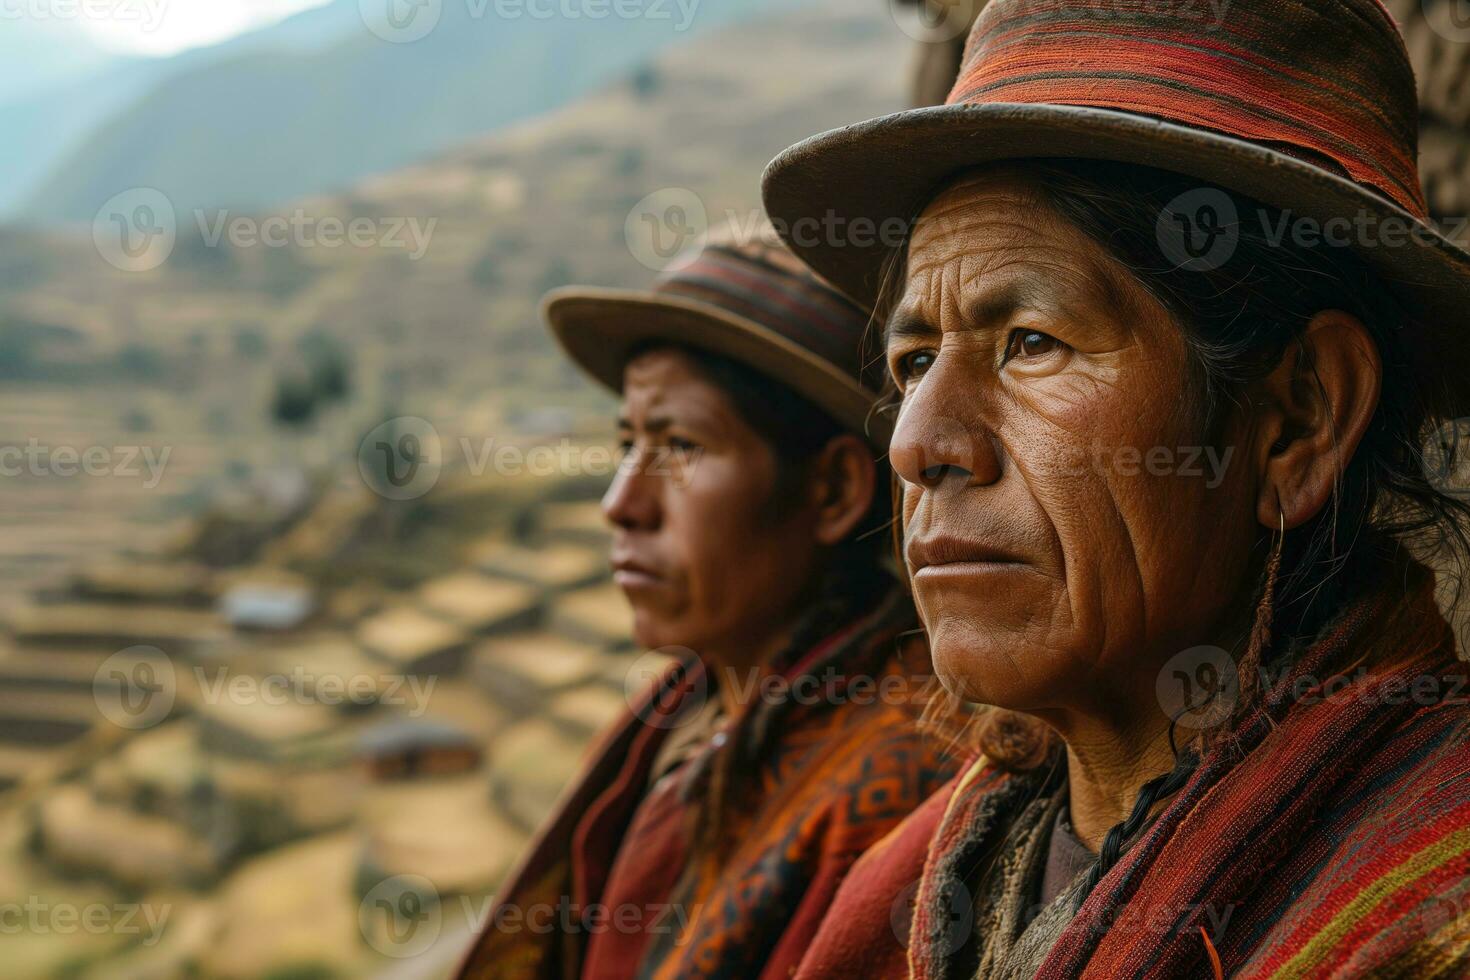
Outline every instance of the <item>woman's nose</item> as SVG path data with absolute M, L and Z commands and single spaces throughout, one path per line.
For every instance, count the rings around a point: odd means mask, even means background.
M 943 373 L 936 364 L 919 384 L 911 386 L 902 403 L 890 447 L 890 462 L 898 476 L 907 483 L 931 490 L 950 483 L 960 486 L 991 484 L 1000 478 L 1001 462 L 993 431 L 980 417 L 975 393 L 979 384 L 965 385 L 955 372 Z

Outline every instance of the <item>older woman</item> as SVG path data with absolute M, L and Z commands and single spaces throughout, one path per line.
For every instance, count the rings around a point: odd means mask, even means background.
M 1428 565 L 1459 572 L 1468 506 L 1453 490 L 1455 443 L 1440 424 L 1470 406 L 1470 257 L 1428 225 L 1415 168 L 1415 82 L 1394 24 L 1376 0 L 1235 0 L 1217 23 L 1140 0 L 992 0 L 974 26 L 949 103 L 833 131 L 786 151 L 767 172 L 766 205 L 804 259 L 859 300 L 877 303 L 898 409 L 890 460 L 902 481 L 905 553 L 941 680 L 960 697 L 991 706 L 976 763 L 853 868 L 798 976 L 1069 977 L 1470 976 L 1470 692 Z M 872 230 L 897 228 L 900 241 L 872 242 Z M 1439 598 L 1458 597 L 1452 574 Z
M 680 658 L 611 731 L 509 882 L 459 976 L 466 979 L 787 977 L 794 968 L 852 861 L 948 779 L 956 763 L 916 725 L 932 676 L 911 600 L 890 569 L 886 528 L 892 517 L 887 478 L 879 479 L 875 459 L 886 445 L 891 426 L 870 416 L 874 399 L 857 350 L 868 316 L 809 272 L 782 247 L 760 241 L 715 244 L 647 290 L 567 289 L 552 294 L 545 308 L 549 325 L 570 358 L 621 398 L 617 427 L 627 456 L 602 504 L 612 530 L 615 577 L 633 609 L 635 640 Z

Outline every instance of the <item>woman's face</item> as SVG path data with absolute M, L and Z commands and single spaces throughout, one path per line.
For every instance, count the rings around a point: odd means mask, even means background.
M 904 485 L 905 554 L 939 674 L 949 688 L 974 701 L 1033 711 L 1131 712 L 1152 700 L 1159 670 L 1172 655 L 1199 644 L 1226 644 L 1238 617 L 1256 524 L 1257 480 L 1239 446 L 1205 443 L 1193 404 L 1184 338 L 1166 310 L 1081 231 L 1043 207 L 1020 177 L 994 174 L 965 178 L 946 189 L 924 210 L 911 239 L 906 282 L 886 328 L 887 363 L 903 395 L 890 457 Z

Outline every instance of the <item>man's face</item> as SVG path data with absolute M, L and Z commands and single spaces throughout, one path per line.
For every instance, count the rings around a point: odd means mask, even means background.
M 1026 185 L 995 175 L 965 180 L 940 195 L 923 213 L 913 235 L 904 292 L 888 322 L 887 358 L 903 397 L 890 457 L 903 482 L 906 553 L 938 672 L 950 688 L 974 700 L 1016 709 L 1130 710 L 1149 701 L 1162 662 L 1191 645 L 1215 642 L 1209 635 L 1241 588 L 1255 531 L 1256 492 L 1243 459 L 1231 466 L 1222 446 L 1203 446 L 1191 405 L 1185 339 L 1167 312 L 1079 230 L 1037 206 Z
M 636 641 L 647 648 L 681 646 L 699 653 L 736 654 L 788 620 L 814 565 L 816 547 L 798 506 L 783 508 L 779 518 L 772 499 L 776 481 L 776 462 L 772 450 L 740 417 L 723 391 L 703 378 L 686 354 L 661 348 L 632 360 L 625 369 L 620 431 L 626 457 L 603 501 L 603 511 L 614 528 L 612 559 L 615 579 L 634 609 Z

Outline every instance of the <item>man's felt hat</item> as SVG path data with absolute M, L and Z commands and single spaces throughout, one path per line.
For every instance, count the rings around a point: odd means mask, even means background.
M 663 343 L 710 352 L 741 363 L 789 387 L 879 449 L 886 448 L 892 425 L 873 409 L 877 399 L 872 368 L 864 369 L 862 345 L 869 314 L 815 275 L 779 243 L 757 236 L 745 243 L 713 243 L 644 290 L 565 286 L 548 293 L 541 308 L 549 328 L 569 357 L 595 379 L 617 393 L 622 389 L 624 367 L 639 349 Z

